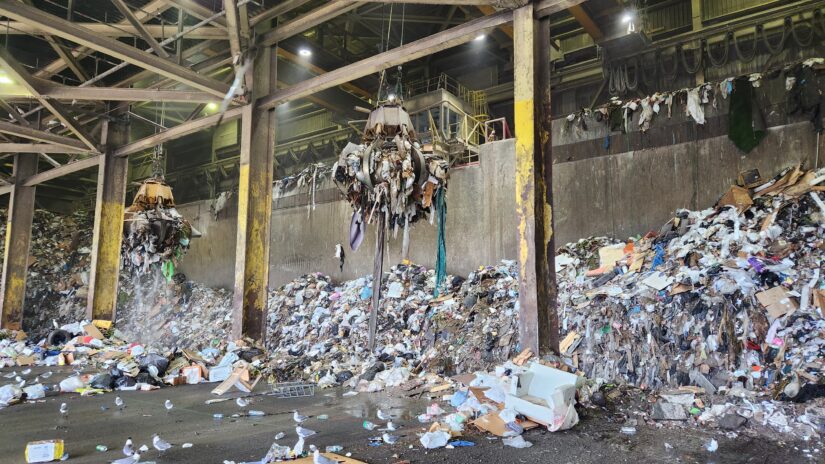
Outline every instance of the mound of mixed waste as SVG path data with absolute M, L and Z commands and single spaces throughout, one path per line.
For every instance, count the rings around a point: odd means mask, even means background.
M 376 353 L 370 354 L 366 349 L 372 282 L 371 275 L 335 286 L 328 277 L 321 274 L 306 275 L 271 293 L 269 303 L 269 349 L 272 357 L 270 364 L 279 379 L 308 378 L 321 381 L 322 385 L 339 384 L 359 375 L 372 384 L 364 387 L 373 390 L 382 389 L 385 377 L 392 376 L 395 384 L 406 381 L 412 373 L 424 370 L 447 375 L 468 372 L 506 360 L 516 350 L 517 314 L 514 308 L 517 295 L 517 273 L 513 261 L 483 268 L 473 273 L 465 280 L 455 277 L 449 279 L 448 292 L 440 297 L 433 298 L 435 273 L 420 266 L 402 264 L 393 267 L 382 282 L 382 299 L 378 314 Z
M 36 337 L 45 336 L 52 328 L 53 320 L 62 321 L 74 321 L 84 318 L 87 298 L 92 236 L 91 233 L 94 217 L 91 213 L 82 211 L 67 215 L 59 214 L 39 209 L 34 212 L 31 242 L 29 253 L 29 270 L 27 278 L 23 325 L 24 330 Z M 0 236 L 5 237 L 7 222 L 6 210 L 0 210 Z M 0 251 L 6 242 L 2 241 Z

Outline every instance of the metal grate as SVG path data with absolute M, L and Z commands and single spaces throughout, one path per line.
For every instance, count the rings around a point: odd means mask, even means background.
M 269 395 L 279 398 L 288 398 L 307 397 L 314 396 L 315 392 L 315 383 L 295 382 L 284 382 L 274 384 L 272 393 Z

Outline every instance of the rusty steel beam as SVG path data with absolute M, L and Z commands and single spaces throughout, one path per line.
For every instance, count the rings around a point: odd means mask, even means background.
M 29 91 L 38 102 L 60 120 L 61 123 L 72 132 L 87 146 L 95 152 L 97 149 L 97 143 L 93 137 L 79 124 L 63 105 L 58 102 L 48 100 L 40 95 L 35 80 L 16 59 L 12 57 L 9 51 L 5 48 L 0 48 L 0 62 L 12 79 Z
M 255 108 L 252 104 L 242 108 L 239 174 L 237 230 L 232 332 L 233 340 L 246 336 L 264 343 L 266 337 L 270 246 L 270 226 L 272 210 L 272 193 L 273 169 L 277 123 L 275 111 Z M 269 47 L 259 48 L 254 59 L 251 79 L 253 99 L 269 94 L 276 87 L 277 65 L 276 51 Z
M 29 126 L 24 126 L 20 124 L 15 124 L 4 121 L 0 121 L 0 132 L 32 140 L 73 148 L 84 149 L 88 148 L 84 143 L 79 140 L 73 138 L 61 136 L 53 133 L 35 129 Z
M 101 155 L 90 156 L 90 157 L 68 163 L 61 166 L 59 168 L 55 168 L 35 174 L 26 178 L 22 181 L 22 185 L 28 187 L 38 185 L 63 176 L 99 165 L 101 161 Z
M 263 35 L 259 42 L 259 46 L 271 46 L 278 42 L 306 31 L 318 25 L 350 11 L 362 5 L 361 2 L 350 0 L 331 0 L 325 4 L 291 21 L 278 26 L 277 28 Z
M 86 317 L 93 320 L 98 319 L 114 321 L 117 298 L 117 291 L 120 263 L 120 254 L 123 230 L 126 190 L 128 183 L 128 159 L 114 156 L 112 148 L 128 141 L 129 135 L 129 120 L 123 107 L 112 112 L 113 120 L 104 121 L 103 133 L 105 134 L 103 144 L 106 148 L 105 154 L 98 157 L 100 161 L 98 173 L 94 226 Z
M 142 7 L 141 11 L 136 12 L 135 15 L 142 24 L 153 18 L 155 14 L 159 14 L 171 7 L 167 4 L 167 0 L 152 0 L 151 2 Z M 67 67 L 67 63 L 61 59 L 53 61 L 38 71 L 34 73 L 34 77 L 44 78 L 48 78 L 60 72 Z M 88 47 L 80 46 L 68 52 L 71 56 L 79 59 L 92 52 Z M 30 25 L 6 20 L 8 25 L 14 24 L 17 26 L 15 30 L 20 27 L 37 27 Z M 129 28 L 131 27 L 125 19 L 113 26 Z M 111 28 L 111 25 L 105 25 Z M 8 32 L 11 33 L 11 27 Z
M 236 1 L 234 0 L 223 0 L 229 40 L 230 46 L 230 52 L 234 63 L 240 58 L 242 47 L 240 31 L 240 19 Z
M 522 349 L 529 349 L 536 353 L 558 352 L 558 320 L 556 312 L 555 254 L 552 218 L 552 157 L 550 91 L 550 67 L 548 49 L 550 40 L 549 17 L 538 21 L 532 4 L 514 11 L 514 103 L 516 150 L 516 204 L 519 274 L 519 338 Z
M 277 5 L 257 15 L 250 18 L 250 27 L 253 27 L 260 23 L 277 17 L 302 6 L 305 4 L 310 2 L 312 0 L 283 0 Z
M 170 56 L 166 50 L 160 45 L 133 13 L 123 0 L 111 0 L 112 2 L 118 10 L 124 17 L 135 29 L 143 40 L 148 43 L 158 56 L 168 59 Z
M 154 101 L 177 102 L 192 102 L 196 103 L 216 101 L 216 97 L 206 92 L 182 90 L 170 90 L 155 88 L 89 87 L 65 86 L 52 81 L 38 80 L 31 81 L 37 95 L 45 99 L 60 100 L 105 101 Z M 33 93 L 25 91 L 18 92 L 13 88 L 6 88 L 6 86 L 0 86 L 0 97 L 6 98 L 15 97 L 31 98 Z
M 334 87 L 370 74 L 417 59 L 435 52 L 445 50 L 469 42 L 480 33 L 487 32 L 501 25 L 512 21 L 513 11 L 505 10 L 494 14 L 475 19 L 466 23 L 387 51 L 307 80 L 285 89 L 281 89 L 258 101 L 258 106 L 266 109 L 273 108 L 282 103 L 309 96 L 318 91 Z
M 127 38 L 141 35 L 138 29 L 130 24 L 120 24 L 85 22 L 76 22 L 77 25 L 102 36 L 113 38 Z M 186 34 L 186 39 L 228 40 L 226 29 L 215 26 L 202 26 Z M 3 33 L 10 35 L 40 35 L 49 31 L 40 26 L 13 21 L 9 21 L 7 31 L 5 23 Z M 141 24 L 144 30 L 152 37 L 156 39 L 163 39 L 173 36 L 179 32 L 177 25 L 173 23 L 161 24 Z M 77 57 L 74 52 L 70 49 L 60 48 L 74 58 L 81 58 L 84 53 L 78 53 Z M 37 74 L 39 78 L 46 76 Z
M 69 147 L 40 143 L 0 143 L 0 153 L 7 153 L 54 154 L 75 154 L 92 153 L 90 150 L 81 148 L 69 148 Z
M 604 38 L 604 34 L 601 29 L 591 16 L 582 5 L 576 5 L 568 8 L 568 10 L 571 14 L 594 41 L 595 42 L 599 42 Z
M 102 52 L 132 64 L 152 71 L 222 98 L 228 90 L 229 86 L 205 77 L 183 66 L 178 65 L 155 55 L 136 49 L 114 39 L 97 36 L 93 33 L 75 24 L 35 8 L 25 5 L 13 0 L 0 0 L 0 14 L 14 20 L 49 28 L 52 34 Z
M 29 253 L 35 204 L 35 187 L 27 187 L 16 183 L 10 190 L 10 194 L 5 242 L 2 276 L 0 287 L 0 329 L 21 330 L 22 326 Z M 16 180 L 33 175 L 37 172 L 38 160 L 36 156 L 15 154 L 13 173 Z

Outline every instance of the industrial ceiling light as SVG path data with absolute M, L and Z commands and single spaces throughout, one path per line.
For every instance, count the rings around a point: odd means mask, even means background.
M 485 40 L 486 36 L 485 34 L 478 34 L 474 39 L 474 41 L 479 42 L 480 42 Z
M 303 57 L 308 57 L 312 55 L 312 51 L 306 48 L 301 48 L 300 50 L 299 48 L 298 54 Z
M 621 19 L 622 23 L 627 24 L 627 34 L 630 34 L 636 31 L 635 25 L 635 21 L 636 17 L 635 12 L 631 11 L 626 11 L 623 15 Z
M 218 104 L 215 102 L 211 102 L 206 105 L 206 110 L 212 112 L 216 111 L 218 108 Z
M 0 73 L 0 84 L 5 84 L 9 85 L 10 84 L 14 84 L 14 81 L 8 76 L 4 73 Z

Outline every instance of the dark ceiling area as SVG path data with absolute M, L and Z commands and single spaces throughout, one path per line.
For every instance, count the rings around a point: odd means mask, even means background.
M 770 51 L 770 37 L 783 32 L 782 21 L 821 17 L 821 1 L 698 0 L 590 0 L 559 9 L 550 16 L 551 50 L 540 50 L 552 58 L 553 114 L 557 117 L 604 102 L 617 93 L 608 85 L 612 67 L 630 64 L 645 80 L 629 94 L 641 95 L 698 82 L 700 77 L 677 66 L 674 77 L 660 73 L 659 65 L 694 47 L 733 50 L 738 43 L 719 45 L 727 34 L 747 36 L 747 28 L 765 32 L 768 43 L 753 41 L 754 55 L 768 54 L 768 65 L 798 56 L 802 47 L 787 46 L 778 59 Z M 347 140 L 358 140 L 357 123 L 379 97 L 444 75 L 464 88 L 485 93 L 485 117 L 512 119 L 513 25 L 503 25 L 476 39 L 387 69 L 383 82 L 376 72 L 279 106 L 275 177 L 294 173 L 307 164 L 329 161 Z M 277 87 L 288 88 L 311 78 L 498 12 L 489 2 L 467 5 L 307 0 L 237 0 L 247 25 L 240 34 L 249 44 L 274 31 L 292 31 L 277 43 Z M 48 16 L 93 31 L 101 42 L 110 41 L 162 56 L 171 63 L 228 86 L 236 78 L 223 0 L 22 0 Z M 1 45 L 38 87 L 57 93 L 75 88 L 196 90 L 186 80 L 165 76 L 111 53 L 82 45 L 24 22 L 5 18 Z M 182 199 L 208 198 L 233 187 L 237 173 L 238 132 L 226 127 L 208 127 L 162 147 L 167 176 Z M 218 112 L 220 99 L 196 101 L 124 100 L 108 102 L 104 99 L 52 97 L 77 128 L 98 137 L 113 113 L 128 110 L 133 141 Z M 0 123 L 24 125 L 64 137 L 80 137 L 59 116 L 45 108 L 39 99 L 13 86 L 3 94 Z M 68 209 L 92 205 L 97 179 L 95 167 L 39 183 L 38 205 L 45 208 Z M 73 153 L 41 153 L 37 170 L 46 172 L 88 156 L 76 148 Z M 137 182 L 151 174 L 153 149 L 130 156 L 130 179 Z M 740 71 L 749 65 L 732 61 L 719 66 L 705 66 L 703 79 Z M 12 175 L 14 154 L 0 154 L 0 181 Z M 23 139 L 8 131 L 0 133 L 0 143 L 20 143 Z M 698 18 L 690 9 L 698 3 L 703 8 Z M 762 58 L 751 66 L 766 65 Z

